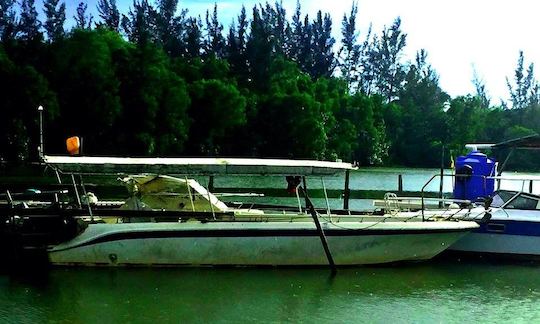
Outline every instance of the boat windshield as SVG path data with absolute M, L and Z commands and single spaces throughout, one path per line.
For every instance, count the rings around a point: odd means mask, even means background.
M 500 191 L 495 192 L 493 196 L 493 200 L 491 204 L 492 207 L 500 207 L 503 205 L 518 193 L 514 191 L 498 190 Z
M 527 194 L 522 193 L 510 201 L 510 202 L 504 207 L 508 209 L 512 209 L 533 210 L 540 209 L 539 206 L 540 198 L 536 196 L 534 196 Z
M 520 193 L 513 191 L 500 190 L 500 191 L 495 192 L 491 206 L 494 207 L 500 207 L 504 206 L 505 209 L 535 210 L 540 209 L 540 196 L 522 192 Z

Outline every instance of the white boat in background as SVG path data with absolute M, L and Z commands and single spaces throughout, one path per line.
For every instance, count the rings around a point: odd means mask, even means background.
M 527 259 L 540 259 L 540 196 L 529 193 L 504 190 L 498 190 L 491 196 L 493 200 L 492 204 L 491 217 L 489 221 L 480 225 L 480 227 L 453 244 L 450 249 L 452 251 L 487 254 L 492 254 L 500 256 L 524 258 Z
M 451 246 L 447 251 L 462 254 L 476 254 L 499 257 L 505 257 L 525 259 L 529 260 L 540 259 L 540 196 L 532 193 L 533 179 L 504 178 L 501 175 L 513 151 L 520 149 L 540 149 L 540 135 L 531 135 L 525 137 L 496 144 L 471 144 L 467 146 L 473 150 L 466 156 L 457 159 L 462 164 L 456 164 L 456 175 L 454 193 L 457 204 L 452 204 L 453 208 L 439 209 L 423 212 L 428 215 L 432 213 L 449 215 L 453 218 L 478 221 L 480 227 L 466 235 Z M 499 169 L 496 162 L 477 150 L 479 149 L 504 149 L 509 150 L 507 157 Z M 502 180 L 521 182 L 520 190 L 506 190 L 500 189 Z M 530 192 L 523 191 L 528 187 Z M 485 214 L 480 212 L 485 208 Z
M 304 187 L 298 187 L 302 176 L 325 176 L 348 172 L 354 169 L 349 163 L 255 159 L 179 159 L 72 157 L 43 156 L 43 162 L 58 172 L 79 176 L 85 174 L 124 174 L 122 180 L 130 189 L 130 198 L 121 202 L 101 202 L 94 199 L 87 206 L 78 198 L 75 202 L 65 206 L 57 204 L 52 208 L 14 208 L 18 217 L 32 222 L 31 215 L 52 213 L 72 224 L 70 233 L 60 233 L 62 238 L 48 244 L 45 251 L 50 262 L 54 265 L 153 266 L 199 266 L 203 265 L 252 266 L 336 266 L 372 264 L 430 259 L 444 250 L 470 231 L 478 227 L 475 222 L 443 219 L 420 220 L 396 215 L 377 216 L 369 214 L 351 214 L 317 213 L 306 194 L 306 204 L 297 211 L 241 209 L 230 208 L 205 188 L 186 176 L 231 174 L 276 175 L 287 176 L 300 203 L 297 188 L 305 192 Z M 81 184 L 73 187 L 77 197 L 79 188 L 86 188 Z M 142 172 L 148 173 L 140 176 L 131 174 Z M 176 177 L 163 175 L 173 173 Z
M 495 144 L 471 144 L 467 146 L 474 150 L 480 149 L 501 150 L 507 150 L 507 156 L 497 171 L 496 176 L 492 176 L 491 172 L 482 174 L 480 171 L 476 176 L 480 178 L 484 177 L 484 183 L 491 183 L 491 185 L 485 186 L 482 190 L 474 189 L 469 192 L 480 192 L 488 188 L 483 200 L 488 202 L 491 208 L 491 218 L 476 230 L 459 240 L 448 250 L 460 253 L 490 255 L 501 257 L 505 257 L 525 259 L 540 259 L 540 196 L 525 192 L 526 184 L 529 184 L 529 190 L 532 191 L 532 179 L 505 178 L 501 176 L 510 158 L 515 150 L 538 150 L 540 146 L 540 136 L 536 134 Z M 521 182 L 521 191 L 513 191 L 500 189 L 502 180 Z M 468 183 L 463 183 L 466 192 Z M 496 183 L 498 189 L 494 189 Z

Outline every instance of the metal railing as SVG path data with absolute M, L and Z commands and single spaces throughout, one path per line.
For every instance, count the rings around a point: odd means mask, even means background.
M 487 179 L 494 177 L 490 177 L 477 175 L 455 174 L 435 174 L 425 183 L 421 190 L 421 205 L 422 221 L 425 221 L 425 213 L 424 215 L 425 207 L 425 191 L 426 187 L 430 185 L 433 180 L 440 177 L 442 182 L 442 177 L 461 178 L 467 178 L 478 177 L 482 178 L 484 190 L 485 193 L 487 186 Z M 467 200 L 453 199 L 449 199 L 442 197 L 442 191 L 441 193 L 441 197 L 439 198 L 439 202 L 450 201 L 461 203 L 467 203 L 469 204 L 473 202 Z
M 422 220 L 426 219 L 424 214 L 425 206 L 425 196 L 426 188 L 431 184 L 434 179 L 443 177 L 462 178 L 467 178 L 478 177 L 482 179 L 484 192 L 486 191 L 487 187 L 487 181 L 491 179 L 497 182 L 497 189 L 501 189 L 501 181 L 521 181 L 521 188 L 519 189 L 514 188 L 505 190 L 512 190 L 520 192 L 525 192 L 526 183 L 528 186 L 528 192 L 532 194 L 533 188 L 533 182 L 540 182 L 540 179 L 519 178 L 496 176 L 467 175 L 461 174 L 435 174 L 425 183 L 421 190 L 421 204 Z M 473 203 L 467 200 L 451 199 L 444 198 L 441 196 L 439 200 L 440 202 L 447 201 L 451 201 L 463 204 L 464 203 Z

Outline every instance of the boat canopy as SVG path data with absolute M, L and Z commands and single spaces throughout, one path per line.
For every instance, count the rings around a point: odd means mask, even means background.
M 46 155 L 42 157 L 44 163 L 61 172 L 65 173 L 88 174 L 141 174 L 145 173 L 152 174 L 197 175 L 247 175 L 251 174 L 264 175 L 288 175 L 311 176 L 328 176 L 355 169 L 350 163 L 306 160 L 264 159 L 234 158 L 136 158 L 114 157 L 68 156 L 52 156 Z
M 474 150 L 483 149 L 504 149 L 508 148 L 515 149 L 540 149 L 540 134 L 533 134 L 526 136 L 522 137 L 501 142 L 493 144 L 466 144 L 466 147 Z

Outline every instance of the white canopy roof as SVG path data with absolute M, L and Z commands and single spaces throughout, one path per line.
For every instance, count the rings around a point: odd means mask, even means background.
M 142 173 L 163 174 L 208 175 L 233 175 L 238 174 L 283 175 L 320 176 L 331 175 L 355 169 L 350 163 L 304 160 L 262 159 L 232 158 L 135 158 L 113 157 L 67 156 L 47 156 L 43 156 L 43 162 L 63 172 L 70 173 L 95 174 L 114 173 L 138 174 Z

